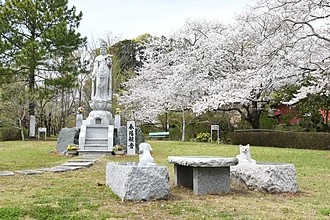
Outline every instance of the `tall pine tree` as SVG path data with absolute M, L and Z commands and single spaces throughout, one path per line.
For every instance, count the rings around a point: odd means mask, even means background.
M 76 7 L 68 8 L 68 0 L 7 0 L 2 3 L 0 1 L 0 83 L 8 83 L 14 80 L 16 81 L 21 80 L 25 81 L 32 95 L 37 91 L 36 87 L 37 81 L 41 80 L 53 86 L 70 86 L 75 79 L 74 74 L 77 74 L 76 66 L 73 60 L 72 52 L 87 41 L 76 31 L 82 18 L 82 12 L 76 13 Z M 35 115 L 35 101 L 29 100 L 29 115 Z

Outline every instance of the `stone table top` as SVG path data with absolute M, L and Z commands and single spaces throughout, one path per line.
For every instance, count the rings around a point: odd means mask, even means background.
M 169 156 L 168 158 L 168 162 L 171 163 L 184 166 L 199 167 L 225 167 L 234 166 L 238 164 L 238 159 L 235 157 L 222 157 L 202 156 Z

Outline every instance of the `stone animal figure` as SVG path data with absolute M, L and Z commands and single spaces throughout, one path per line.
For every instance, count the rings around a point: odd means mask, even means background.
M 249 163 L 247 164 L 256 164 L 256 160 L 253 160 L 250 155 L 250 145 L 248 144 L 246 145 L 239 145 L 240 149 L 240 154 L 235 157 L 238 158 L 239 162 L 239 164 L 245 163 L 245 164 Z
M 154 158 L 152 157 L 150 152 L 154 149 L 151 148 L 151 145 L 145 142 L 144 142 L 139 145 L 139 161 L 138 166 L 155 166 L 156 164 L 154 162 Z

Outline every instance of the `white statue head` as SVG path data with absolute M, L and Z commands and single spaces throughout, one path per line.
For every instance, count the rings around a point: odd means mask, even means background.
M 107 50 L 106 43 L 104 42 L 102 42 L 100 46 L 100 54 L 102 55 L 106 55 L 107 54 Z

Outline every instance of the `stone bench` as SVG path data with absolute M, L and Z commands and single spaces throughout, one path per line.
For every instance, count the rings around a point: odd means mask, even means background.
M 168 162 L 174 164 L 175 185 L 189 187 L 193 189 L 194 194 L 199 195 L 210 194 L 214 194 L 225 193 L 230 191 L 230 166 L 234 166 L 238 164 L 238 159 L 236 158 L 212 157 L 202 156 L 168 156 Z
M 149 135 L 149 138 L 165 138 L 169 136 L 169 132 L 151 132 L 147 135 Z

